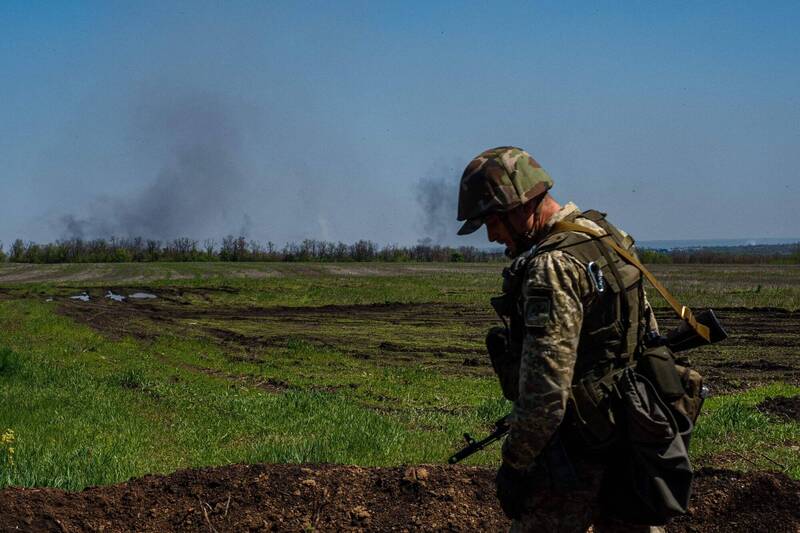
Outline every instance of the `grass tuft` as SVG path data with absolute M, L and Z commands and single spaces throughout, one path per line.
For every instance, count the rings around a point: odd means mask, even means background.
M 0 347 L 0 376 L 11 376 L 17 373 L 22 367 L 22 361 L 19 355 L 15 352 L 6 347 Z

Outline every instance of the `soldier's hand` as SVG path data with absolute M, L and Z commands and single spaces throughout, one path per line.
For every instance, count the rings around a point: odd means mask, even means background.
M 497 495 L 502 509 L 507 517 L 514 519 L 519 519 L 522 515 L 530 481 L 527 475 L 523 472 L 503 463 L 497 473 L 496 479 Z

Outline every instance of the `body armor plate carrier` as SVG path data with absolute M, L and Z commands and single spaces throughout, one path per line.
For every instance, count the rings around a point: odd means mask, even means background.
M 518 374 L 523 340 L 526 334 L 523 311 L 522 285 L 529 262 L 538 254 L 558 250 L 568 254 L 584 265 L 594 290 L 590 299 L 584 302 L 585 310 L 576 359 L 574 375 L 562 432 L 566 440 L 575 441 L 583 449 L 603 449 L 615 439 L 615 429 L 610 404 L 615 378 L 625 368 L 632 365 L 641 351 L 646 330 L 642 271 L 624 260 L 600 239 L 578 232 L 552 232 L 537 246 L 517 258 L 503 273 L 503 294 L 492 299 L 492 305 L 506 325 L 505 332 L 494 328 L 487 337 L 487 346 L 506 398 L 515 402 L 518 392 Z M 633 240 L 605 220 L 605 214 L 593 210 L 568 216 L 565 222 L 575 222 L 583 218 L 592 221 L 610 235 L 617 245 L 632 253 Z

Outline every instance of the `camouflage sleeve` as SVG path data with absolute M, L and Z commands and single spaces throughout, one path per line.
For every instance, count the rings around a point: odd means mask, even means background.
M 531 261 L 524 287 L 524 312 L 526 331 L 520 365 L 519 395 L 514 405 L 510 420 L 511 429 L 503 447 L 503 461 L 515 468 L 524 469 L 529 468 L 548 442 L 563 419 L 574 370 L 583 317 L 584 303 L 591 297 L 592 291 L 584 266 L 574 258 L 560 251 L 542 253 Z

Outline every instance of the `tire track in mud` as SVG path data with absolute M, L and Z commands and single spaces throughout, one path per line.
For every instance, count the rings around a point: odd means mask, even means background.
M 183 361 L 179 361 L 168 359 L 164 354 L 157 354 L 157 358 L 164 366 L 175 367 L 191 373 L 201 374 L 215 378 L 244 386 L 257 388 L 270 393 L 282 393 L 290 388 L 289 384 L 284 381 L 271 378 L 261 379 L 242 374 L 233 374 L 217 369 L 196 365 Z
M 491 373 L 483 342 L 484 332 L 498 321 L 491 311 L 484 307 L 442 303 L 387 303 L 343 305 L 250 307 L 244 306 L 219 306 L 189 303 L 184 296 L 203 297 L 204 289 L 147 289 L 164 292 L 168 298 L 159 301 L 118 303 L 96 298 L 89 302 L 59 301 L 60 312 L 113 337 L 129 335 L 145 340 L 154 339 L 161 331 L 210 339 L 221 345 L 230 360 L 258 363 L 266 349 L 286 350 L 292 342 L 302 341 L 318 349 L 339 351 L 357 358 L 392 365 L 422 364 L 443 372 L 485 376 Z M 726 393 L 777 381 L 800 385 L 800 312 L 774 308 L 750 308 L 731 307 L 714 310 L 730 336 L 724 342 L 694 350 L 689 355 L 699 370 L 706 375 L 713 394 Z M 679 322 L 670 309 L 655 309 L 662 331 L 677 326 Z M 392 336 L 380 338 L 372 332 L 381 330 Z
M 143 340 L 151 340 L 164 332 L 210 339 L 221 345 L 231 360 L 257 363 L 262 360 L 264 351 L 272 349 L 285 350 L 294 342 L 304 342 L 318 349 L 339 351 L 358 359 L 372 360 L 391 365 L 422 364 L 449 372 L 471 375 L 488 373 L 490 369 L 483 344 L 483 334 L 494 321 L 489 310 L 449 304 L 406 304 L 396 303 L 291 307 L 287 306 L 259 307 L 188 305 L 169 301 L 127 302 L 113 302 L 103 299 L 93 299 L 89 302 L 59 301 L 58 311 L 113 337 L 131 335 Z M 453 337 L 447 330 L 459 324 L 468 326 L 470 338 Z M 376 327 L 394 333 L 402 328 L 407 334 L 384 339 L 373 334 Z M 436 339 L 434 343 L 419 342 L 426 339 Z

